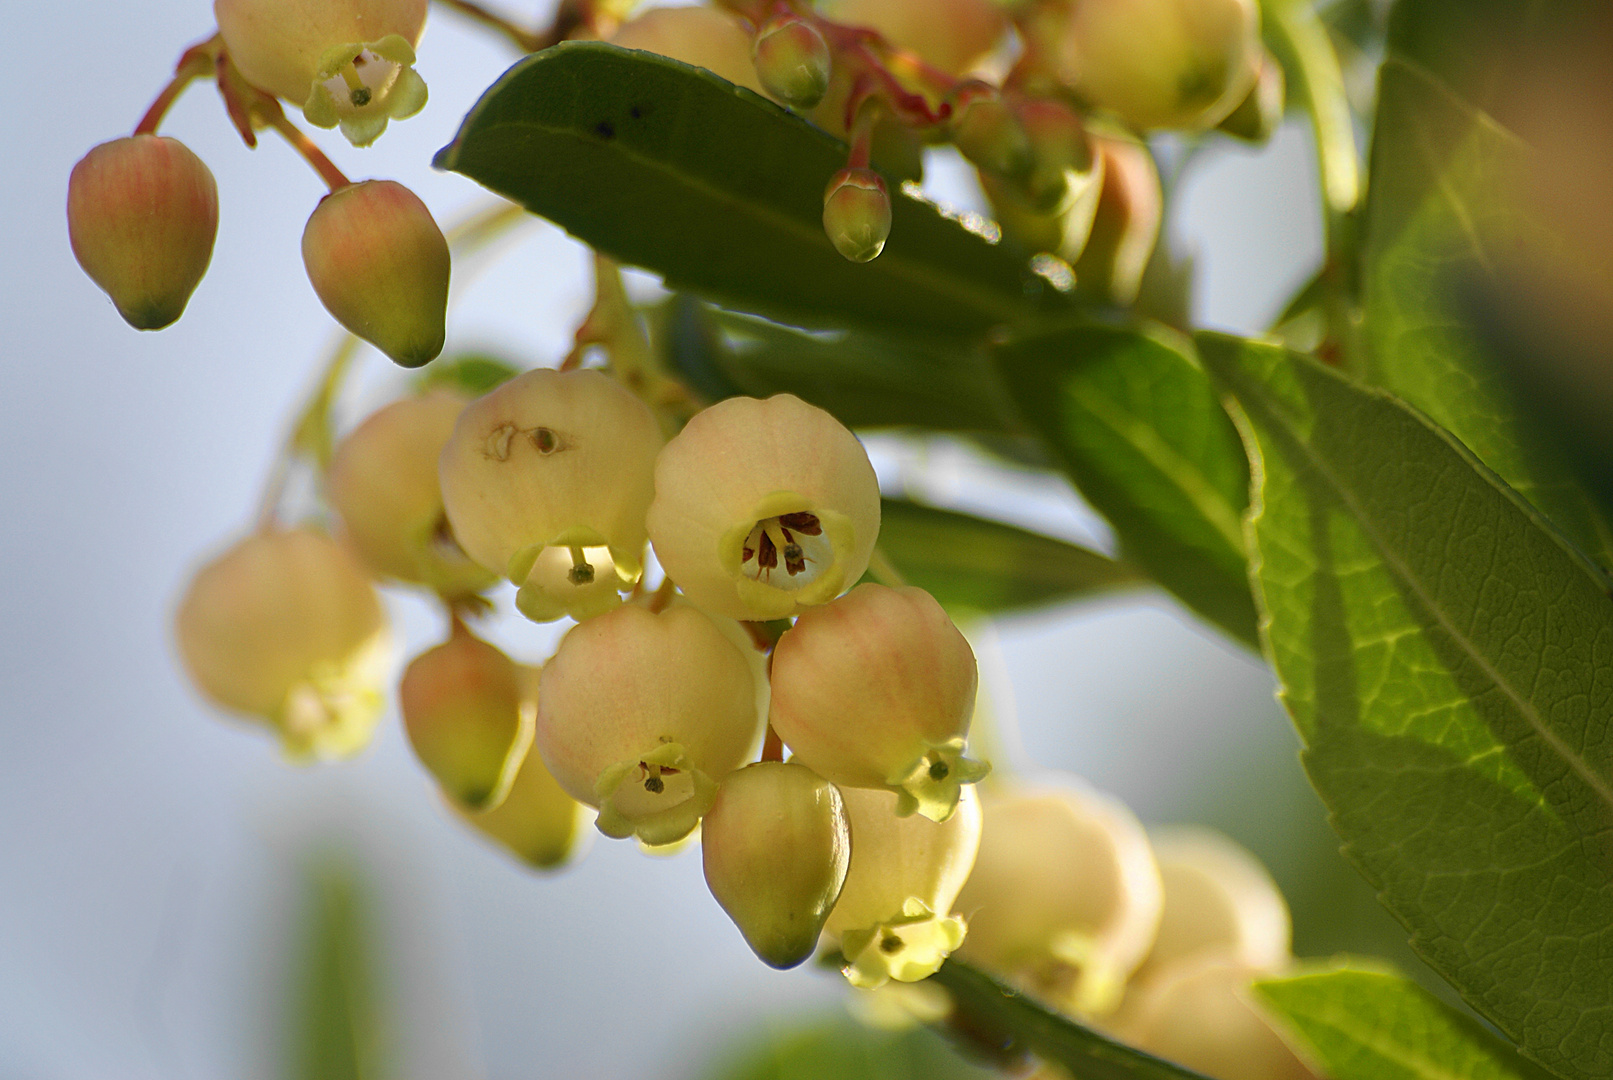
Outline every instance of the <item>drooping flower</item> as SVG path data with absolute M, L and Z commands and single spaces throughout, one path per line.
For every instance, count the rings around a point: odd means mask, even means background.
M 783 618 L 831 600 L 857 581 L 866 569 L 878 533 L 880 508 L 877 478 L 859 441 L 828 413 L 785 393 L 766 400 L 732 397 L 699 413 L 664 448 L 655 464 L 654 498 L 646 523 L 660 563 L 691 601 L 706 609 L 741 621 Z
M 424 29 L 428 0 L 215 0 L 214 9 L 229 57 L 251 85 L 301 107 L 310 123 L 327 128 L 339 127 L 354 146 L 370 145 L 384 131 L 390 119 L 403 119 L 418 112 L 426 104 L 426 84 L 414 70 L 415 48 Z
M 368 744 L 384 705 L 382 682 L 390 656 L 390 639 L 380 599 L 356 558 L 329 537 L 309 528 L 260 532 L 245 538 L 197 571 L 176 611 L 175 632 L 181 658 L 197 687 L 214 703 L 264 722 L 279 734 L 286 756 L 298 762 L 351 756 Z
M 472 559 L 519 585 L 516 606 L 533 621 L 549 621 L 568 615 L 581 620 L 614 608 L 642 573 L 646 511 L 652 496 L 654 462 L 663 440 L 650 409 L 613 379 L 593 369 L 564 372 L 541 368 L 513 378 L 464 409 L 440 459 L 439 474 L 446 513 L 456 539 Z
M 841 787 L 884 788 L 898 794 L 897 813 L 916 813 L 943 822 L 956 806 L 962 787 L 985 777 L 989 767 L 964 755 L 977 689 L 977 666 L 970 645 L 936 601 L 920 588 L 889 588 L 868 582 L 826 605 L 807 610 L 781 638 L 773 653 L 770 722 L 798 760 Z

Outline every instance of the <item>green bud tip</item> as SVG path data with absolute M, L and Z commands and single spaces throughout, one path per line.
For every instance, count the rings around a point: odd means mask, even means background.
M 834 175 L 826 188 L 823 219 L 826 234 L 842 256 L 853 262 L 869 262 L 881 253 L 889 236 L 892 223 L 892 205 L 885 180 L 869 168 L 844 168 Z

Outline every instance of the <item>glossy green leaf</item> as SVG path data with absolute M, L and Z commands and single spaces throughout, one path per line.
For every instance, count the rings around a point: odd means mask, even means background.
M 1253 648 L 1256 641 L 1256 617 L 1248 582 L 1241 518 L 1248 501 L 1248 467 L 1238 436 L 1187 343 L 1165 331 L 1110 327 L 1088 324 L 1015 340 L 997 350 L 998 368 L 1025 419 L 1042 434 L 1083 496 L 1114 525 L 1124 558 L 1140 566 L 1194 610 Z
M 1206 1080 L 1199 1074 L 1113 1040 L 1017 992 L 986 973 L 951 957 L 930 980 L 950 991 L 965 1030 L 998 1046 L 1032 1052 L 1045 1060 L 1057 1063 L 1082 1080 Z
M 1256 983 L 1254 993 L 1297 1036 L 1313 1061 L 1333 1080 L 1542 1080 L 1546 1074 L 1480 1025 L 1399 974 L 1377 968 L 1334 967 Z
M 1565 1077 L 1613 1075 L 1613 1070 L 1613 719 L 1613 600 L 1526 503 L 1480 465 L 1457 440 L 1385 393 L 1355 386 L 1334 370 L 1278 347 L 1201 333 L 1198 351 L 1208 371 L 1235 398 L 1256 478 L 1252 558 L 1271 660 L 1281 682 L 1281 696 L 1305 743 L 1303 762 L 1352 858 L 1412 935 L 1413 947 L 1471 1003 L 1530 1054 Z
M 1146 576 L 1134 568 L 1080 546 L 995 521 L 899 499 L 883 499 L 879 542 L 881 550 L 909 584 L 925 589 L 945 606 L 995 613 L 1065 601 L 1152 583 Z
M 1417 407 L 1454 435 L 1556 525 L 1577 548 L 1605 570 L 1613 567 L 1613 530 L 1595 501 L 1577 480 L 1570 460 L 1520 403 L 1511 379 L 1488 357 L 1463 309 L 1463 290 L 1470 297 L 1480 285 L 1492 290 L 1502 287 L 1494 275 L 1509 251 L 1536 231 L 1508 196 L 1528 162 L 1529 148 L 1418 68 L 1392 61 L 1383 68 L 1368 210 L 1365 336 L 1369 347 L 1369 379 Z
M 539 213 L 620 262 L 657 271 L 674 289 L 686 289 L 736 308 L 810 326 L 861 324 L 903 328 L 936 335 L 977 335 L 1001 324 L 1019 323 L 1071 303 L 1006 246 L 993 245 L 925 203 L 893 191 L 894 225 L 884 253 L 867 264 L 851 264 L 834 250 L 822 228 L 823 191 L 829 177 L 845 163 L 846 147 L 792 113 L 704 71 L 669 59 L 596 42 L 568 42 L 522 60 L 489 89 L 436 161 Z
M 761 398 L 786 391 L 823 408 L 852 428 L 915 427 L 958 432 L 1004 432 L 1012 408 L 988 360 L 978 348 L 961 344 L 950 349 L 931 339 L 841 331 L 811 333 L 681 300 L 662 317 L 662 339 L 668 366 L 711 400 L 740 394 Z

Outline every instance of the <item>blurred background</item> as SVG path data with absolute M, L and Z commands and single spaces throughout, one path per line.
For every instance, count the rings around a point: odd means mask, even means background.
M 779 974 L 758 963 L 706 891 L 695 850 L 664 861 L 603 839 L 569 869 L 549 877 L 525 871 L 451 820 L 393 721 L 358 761 L 306 770 L 283 765 L 270 738 L 211 712 L 177 670 L 168 629 L 174 602 L 193 565 L 249 526 L 270 460 L 335 331 L 301 271 L 299 236 L 322 186 L 280 140 L 244 149 L 208 83 L 192 87 L 163 126 L 208 162 L 220 185 L 221 227 L 211 271 L 179 324 L 156 335 L 132 332 L 72 260 L 63 214 L 68 169 L 94 144 L 130 131 L 185 46 L 212 32 L 208 3 L 12 5 L 0 164 L 0 718 L 0 1076 L 3 1080 L 315 1077 L 343 1039 L 374 1047 L 362 1075 L 429 1078 L 577 1077 L 643 1080 L 721 1076 L 747 1044 L 764 1046 L 751 1075 L 816 1075 L 792 1054 L 835 1050 L 799 1030 L 843 1015 L 841 979 L 811 969 Z M 1401 933 L 1344 861 L 1297 763 L 1297 744 L 1263 663 L 1157 594 L 1133 595 L 1005 619 L 982 631 L 982 662 L 997 713 L 1017 718 L 1017 767 L 1070 770 L 1127 801 L 1146 823 L 1201 821 L 1222 828 L 1266 860 L 1295 908 L 1296 953 L 1375 952 L 1416 970 Z M 1262 150 L 1213 139 L 1178 175 L 1168 242 L 1196 265 L 1195 318 L 1203 326 L 1258 333 L 1314 271 L 1322 250 L 1309 134 L 1293 120 Z M 534 221 L 490 258 L 457 267 L 449 350 L 485 349 L 531 366 L 557 362 L 592 298 L 585 251 L 550 225 Z M 402 179 L 448 224 L 479 199 L 471 182 L 427 168 L 482 90 L 515 59 L 504 45 L 452 15 L 436 11 L 419 54 L 432 103 L 363 152 L 322 134 L 320 141 L 350 176 Z M 878 436 L 869 445 L 890 487 L 1106 547 L 1107 533 L 1063 483 L 1012 477 L 956 446 Z M 342 408 L 349 423 L 402 387 L 398 370 L 371 352 Z M 409 656 L 440 633 L 439 617 L 417 598 L 393 594 L 392 612 Z M 937 200 L 967 207 L 980 201 L 960 163 L 937 157 L 926 185 Z M 559 632 L 513 621 L 502 638 L 519 659 L 542 660 Z M 887 1075 L 935 1075 L 903 1045 L 890 1051 Z M 333 1015 L 357 1018 L 343 1031 L 320 1028 Z

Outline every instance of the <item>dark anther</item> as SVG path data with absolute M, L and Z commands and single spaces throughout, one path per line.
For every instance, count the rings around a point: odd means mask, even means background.
M 597 135 L 608 140 L 614 138 L 615 134 L 614 125 L 607 120 L 601 120 L 596 124 L 594 129 Z
M 368 105 L 372 98 L 372 92 L 366 86 L 350 90 L 350 98 L 351 102 L 354 106 L 361 107 Z
M 580 586 L 592 583 L 595 578 L 595 570 L 591 563 L 574 564 L 568 572 L 568 579 L 574 586 Z
M 770 537 L 764 532 L 759 541 L 758 563 L 759 567 L 768 569 L 775 568 L 778 564 L 778 552 Z
M 950 771 L 948 765 L 943 761 L 936 761 L 929 768 L 928 773 L 931 779 L 935 781 L 940 781 L 945 780 L 948 776 Z
M 645 777 L 644 786 L 645 790 L 653 794 L 661 794 L 664 790 L 665 786 L 663 780 L 658 776 L 653 775 Z
M 781 525 L 809 536 L 817 536 L 822 534 L 821 524 L 816 515 L 808 512 L 799 512 L 786 515 L 781 515 L 778 519 Z
M 892 954 L 900 951 L 904 944 L 903 940 L 899 937 L 893 934 L 886 934 L 882 939 L 880 943 L 880 950 L 888 954 Z
M 554 431 L 545 427 L 537 427 L 531 434 L 532 441 L 536 449 L 542 454 L 546 455 L 554 452 L 559 448 L 560 442 L 559 438 Z
M 749 547 L 744 547 L 742 550 L 742 561 L 748 561 L 755 557 L 755 548 Z

